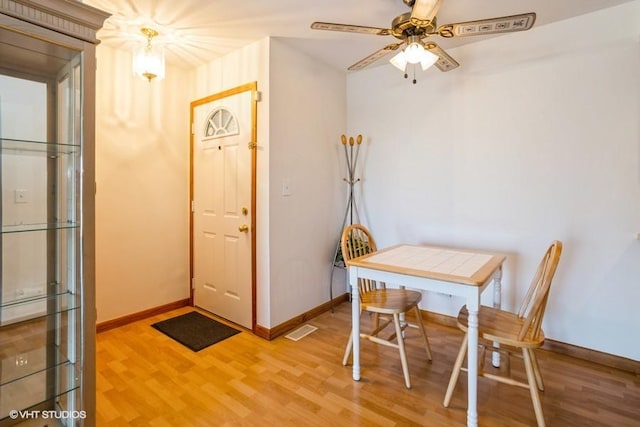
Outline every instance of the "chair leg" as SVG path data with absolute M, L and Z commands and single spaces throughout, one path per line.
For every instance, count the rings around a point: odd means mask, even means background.
M 406 386 L 408 389 L 411 388 L 410 379 L 406 354 L 400 321 L 399 314 L 395 313 L 394 312 L 393 317 L 397 338 L 399 352 Z
M 342 364 L 345 366 L 348 364 L 348 360 L 351 354 L 353 343 L 353 329 L 352 327 L 349 337 L 348 341 L 346 346 Z
M 425 347 L 427 352 L 428 360 L 431 361 L 432 359 L 432 355 L 428 338 L 422 319 L 422 318 L 419 307 L 418 306 L 414 306 L 417 319 L 417 323 L 424 341 Z
M 529 350 L 524 347 L 522 353 L 523 353 L 524 363 L 526 371 L 528 382 L 530 392 L 532 400 L 537 421 L 538 427 L 545 427 L 545 422 L 541 404 L 540 397 L 538 391 L 538 386 L 536 376 L 534 369 L 532 359 Z
M 454 389 L 455 389 L 466 353 L 468 344 L 467 334 L 465 334 L 456 359 L 447 389 L 444 401 L 443 406 L 448 407 L 450 403 Z
M 532 362 L 532 364 L 534 371 L 538 388 L 540 391 L 544 391 L 544 385 L 542 377 L 537 360 L 534 349 L 528 349 Z

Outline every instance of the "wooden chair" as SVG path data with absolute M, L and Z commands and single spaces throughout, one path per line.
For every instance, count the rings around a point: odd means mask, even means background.
M 385 284 L 366 279 L 359 279 L 360 311 L 374 313 L 374 329 L 370 334 L 361 333 L 359 337 L 387 346 L 398 348 L 406 387 L 411 388 L 410 380 L 404 342 L 404 331 L 407 326 L 414 326 L 401 321 L 400 315 L 412 310 L 416 318 L 417 327 L 421 333 L 429 361 L 432 359 L 429 343 L 418 305 L 422 297 L 420 292 L 402 289 L 386 289 Z M 341 249 L 345 261 L 373 252 L 377 250 L 375 241 L 368 230 L 360 224 L 354 224 L 345 228 L 341 238 Z M 344 353 L 343 365 L 347 365 L 352 350 L 353 340 L 353 330 L 352 330 Z M 394 324 L 394 332 L 386 339 L 381 337 L 380 333 L 390 324 Z
M 543 391 L 544 387 L 538 364 L 533 350 L 541 346 L 545 338 L 541 326 L 548 298 L 551 283 L 559 261 L 562 250 L 562 242 L 554 241 L 547 250 L 539 266 L 528 291 L 517 314 L 481 305 L 479 312 L 479 340 L 482 344 L 482 353 L 479 359 L 479 375 L 508 384 L 529 388 L 538 425 L 545 426 L 541 402 L 538 390 Z M 444 406 L 448 407 L 461 370 L 467 371 L 462 366 L 467 350 L 467 340 L 468 312 L 465 305 L 460 311 L 457 320 L 458 327 L 466 333 L 456 359 L 444 400 Z M 487 347 L 506 355 L 507 375 L 498 375 L 484 371 L 484 354 Z M 527 377 L 527 383 L 514 380 L 510 375 L 509 366 L 509 356 L 513 355 L 521 350 Z

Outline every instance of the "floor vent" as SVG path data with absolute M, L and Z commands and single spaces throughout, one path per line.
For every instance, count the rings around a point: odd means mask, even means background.
M 293 331 L 287 335 L 285 337 L 291 340 L 296 341 L 297 341 L 317 330 L 318 328 L 314 326 L 307 324 Z

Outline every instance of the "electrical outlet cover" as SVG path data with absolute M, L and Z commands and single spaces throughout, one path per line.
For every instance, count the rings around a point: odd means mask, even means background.
M 24 189 L 16 189 L 14 193 L 14 202 L 17 203 L 27 203 L 29 202 L 28 197 L 28 191 Z

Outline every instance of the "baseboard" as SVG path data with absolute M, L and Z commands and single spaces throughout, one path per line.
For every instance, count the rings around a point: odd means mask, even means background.
M 272 340 L 286 333 L 300 325 L 307 322 L 313 318 L 348 300 L 349 295 L 346 293 L 333 299 L 333 303 L 329 301 L 293 318 L 270 329 L 257 324 L 254 331 L 255 335 L 268 340 Z
M 636 375 L 640 375 L 640 361 L 635 360 L 594 350 L 565 343 L 553 340 L 547 338 L 543 344 L 542 349 L 572 357 L 578 359 L 586 360 L 592 362 L 608 367 L 613 368 L 632 373 Z
M 432 322 L 437 324 L 455 328 L 457 328 L 457 321 L 456 317 L 441 314 L 424 310 L 420 310 L 424 321 L 428 323 L 428 322 Z
M 160 314 L 190 305 L 190 298 L 177 301 L 128 315 L 118 318 L 98 323 L 96 326 L 96 332 L 99 333 L 122 326 Z
M 271 340 L 270 334 L 270 330 L 267 328 L 261 325 L 257 324 L 253 332 L 255 335 L 259 337 L 267 340 Z
M 640 362 L 630 359 L 590 349 L 577 346 L 547 338 L 541 349 L 571 357 L 596 363 L 608 367 L 613 368 L 632 373 L 636 375 L 640 375 Z M 457 328 L 457 321 L 455 317 L 426 311 L 421 311 L 423 318 L 427 323 L 431 322 L 446 326 Z

